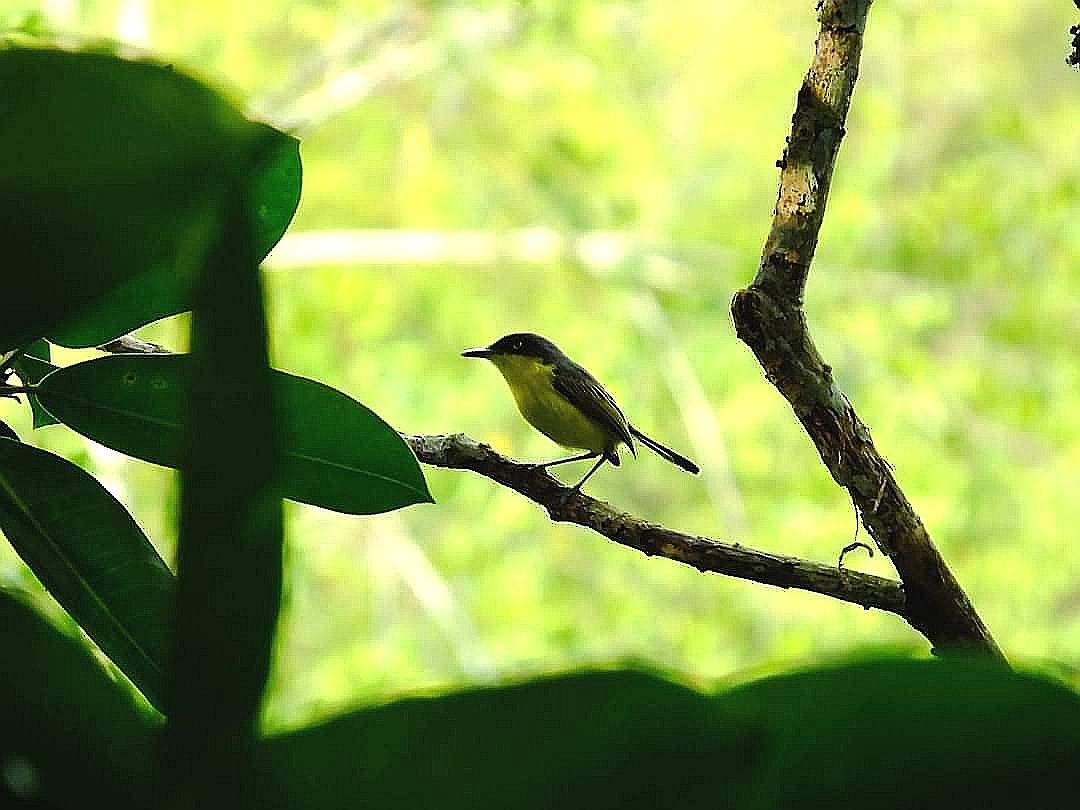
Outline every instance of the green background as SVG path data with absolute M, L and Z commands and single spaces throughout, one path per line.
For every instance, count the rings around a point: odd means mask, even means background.
M 732 331 L 730 296 L 753 276 L 776 197 L 776 168 L 817 28 L 810 2 L 429 3 L 74 1 L 46 7 L 2 0 L 0 21 L 85 38 L 120 38 L 193 70 L 302 140 L 305 189 L 295 224 L 265 264 L 275 366 L 348 391 L 400 430 L 417 433 L 466 432 L 520 459 L 549 459 L 560 451 L 522 423 L 497 372 L 457 354 L 513 330 L 541 331 L 604 380 L 638 426 L 700 462 L 704 473 L 693 479 L 650 454 L 591 480 L 590 494 L 677 529 L 831 563 L 853 534 L 855 517 L 788 409 Z M 821 350 L 999 643 L 1013 659 L 1075 677 L 1080 654 L 1080 498 L 1080 290 L 1076 143 L 1080 75 L 1064 66 L 1073 7 L 914 1 L 873 6 L 859 78 L 807 295 L 807 313 Z M 365 519 L 287 503 L 286 596 L 265 720 L 274 730 L 391 696 L 617 661 L 643 660 L 701 685 L 732 682 L 872 646 L 925 652 L 923 640 L 898 619 L 815 596 L 711 576 L 627 550 L 576 528 L 551 525 L 538 507 L 469 473 L 427 470 L 436 504 Z M 97 448 L 58 426 L 31 433 L 29 409 L 4 400 L 0 415 L 28 439 L 89 466 L 125 504 L 171 562 L 176 498 L 172 473 Z M 7 546 L 0 548 L 0 584 L 35 584 Z M 166 321 L 138 333 L 180 350 L 184 328 Z M 848 565 L 892 576 L 886 560 L 852 555 Z M 71 351 L 53 357 L 64 365 L 89 354 Z

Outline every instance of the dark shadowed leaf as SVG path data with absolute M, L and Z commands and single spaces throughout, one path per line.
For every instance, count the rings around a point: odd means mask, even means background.
M 173 575 L 123 506 L 93 477 L 66 459 L 27 445 L 0 438 L 0 528 L 22 558 L 57 601 L 156 707 L 162 707 L 168 612 L 173 588 Z
M 50 338 L 60 345 L 76 347 L 96 346 L 153 321 L 188 310 L 191 304 L 191 275 L 177 263 L 185 258 L 170 256 L 158 262 L 155 266 L 108 291 L 94 308 L 49 334 Z M 249 197 L 259 259 L 264 257 L 285 232 L 299 203 L 302 177 L 298 140 L 279 133 L 278 142 L 263 161 L 246 173 L 238 166 L 251 190 Z
M 249 216 L 239 189 L 231 193 L 226 224 L 210 265 L 202 273 L 195 293 L 191 329 L 190 376 L 184 389 L 180 486 L 181 505 L 176 606 L 168 697 L 168 721 L 160 765 L 172 807 L 258 807 L 253 795 L 255 738 L 260 704 L 268 672 L 281 595 L 283 526 L 282 505 L 278 489 L 280 456 L 261 290 Z
M 278 403 L 284 454 L 281 487 L 284 497 L 347 513 L 368 514 L 432 500 L 417 461 L 400 436 L 373 412 L 350 397 L 319 382 L 274 371 L 273 384 Z M 64 423 L 95 441 L 137 458 L 175 468 L 179 463 L 182 394 L 191 364 L 186 356 L 143 356 L 125 355 L 99 358 L 59 370 L 42 381 L 40 396 L 45 407 Z
M 0 51 L 0 217 L 0 240 L 5 252 L 3 275 L 6 300 L 11 303 L 0 327 L 0 351 L 26 344 L 94 306 L 113 290 L 166 261 L 181 277 L 191 279 L 217 237 L 225 190 L 231 177 L 250 168 L 283 135 L 251 122 L 207 87 L 167 66 L 144 61 L 130 61 L 100 53 L 78 53 L 55 50 L 7 48 Z
M 745 808 L 831 808 L 861 806 L 899 810 L 910 808 L 976 808 L 1056 807 L 1055 799 L 1074 789 L 1076 763 L 1080 761 L 1080 696 L 1053 681 L 1011 671 L 993 662 L 974 660 L 921 661 L 888 659 L 867 661 L 763 679 L 718 696 L 718 707 L 726 715 L 764 728 L 758 742 L 759 768 L 738 806 Z
M 411 699 L 359 711 L 314 726 L 263 741 L 260 774 L 269 806 L 282 810 L 315 806 L 330 810 L 360 806 L 538 810 L 556 807 L 623 808 L 737 808 L 741 810 L 871 807 L 890 810 L 976 808 L 1059 807 L 1075 786 L 1075 764 L 1080 760 L 1080 697 L 1059 684 L 983 662 L 877 660 L 767 678 L 710 697 L 652 676 L 627 671 L 560 676 L 514 686 Z
M 266 740 L 261 747 L 260 775 L 270 807 L 281 808 L 439 808 L 443 810 L 550 810 L 554 808 L 587 808 L 594 810 L 677 808 L 729 808 L 730 782 L 753 764 L 753 735 L 719 717 L 703 694 L 650 675 L 626 671 L 567 675 L 512 686 L 406 700 L 349 714 L 321 725 Z
M 115 682 L 95 660 L 86 642 L 61 632 L 34 609 L 8 591 L 0 590 L 0 735 L 0 807 L 134 807 L 149 795 L 150 759 L 155 746 L 158 721 L 139 712 L 131 693 Z

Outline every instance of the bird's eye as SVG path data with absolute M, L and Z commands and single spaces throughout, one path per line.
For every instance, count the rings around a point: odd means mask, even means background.
M 514 351 L 519 351 L 521 350 L 523 346 L 522 342 L 519 340 L 514 342 L 513 347 Z

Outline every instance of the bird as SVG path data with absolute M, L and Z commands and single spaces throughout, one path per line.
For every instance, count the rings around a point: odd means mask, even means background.
M 462 352 L 462 357 L 488 359 L 500 371 L 513 395 L 519 411 L 528 423 L 552 440 L 565 448 L 586 451 L 580 454 L 532 465 L 541 469 L 572 462 L 596 458 L 596 462 L 570 491 L 578 491 L 605 462 L 620 466 L 619 446 L 623 445 L 636 457 L 635 439 L 666 460 L 692 474 L 700 473 L 699 467 L 689 459 L 645 434 L 629 422 L 612 396 L 587 369 L 572 360 L 551 341 L 535 333 L 521 332 L 505 335 L 486 347 L 469 349 Z

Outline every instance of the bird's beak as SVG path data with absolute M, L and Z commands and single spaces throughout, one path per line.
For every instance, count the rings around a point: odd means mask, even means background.
M 494 354 L 489 348 L 473 348 L 462 352 L 461 355 L 468 358 L 480 358 L 484 359 L 489 358 Z

